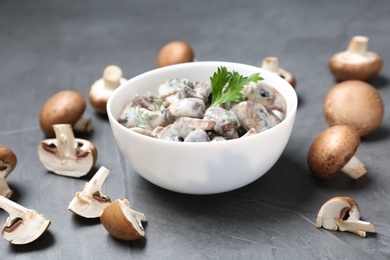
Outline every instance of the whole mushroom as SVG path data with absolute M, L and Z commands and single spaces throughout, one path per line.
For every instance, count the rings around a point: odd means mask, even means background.
M 9 216 L 6 221 L 2 228 L 2 236 L 8 241 L 13 244 L 26 244 L 34 241 L 38 238 L 47 230 L 51 223 L 51 221 L 46 219 L 43 215 L 32 209 L 28 209 L 8 199 L 3 196 L 0 196 L 0 208 L 2 208 L 8 212 Z
M 4 146 L 0 146 L 0 195 L 4 196 L 8 198 L 12 195 L 12 191 L 5 180 L 9 174 L 13 171 L 16 166 L 17 162 L 17 158 L 14 152 L 10 149 Z
M 194 61 L 194 56 L 195 58 L 194 52 L 192 48 L 187 42 L 181 41 L 173 41 L 163 46 L 160 51 L 157 58 L 157 62 L 156 66 L 158 67 L 162 67 L 175 64 L 190 62 Z
M 144 214 L 136 211 L 130 208 L 130 204 L 127 199 L 121 200 L 117 199 L 106 207 L 102 213 L 100 218 L 101 222 L 110 235 L 116 238 L 124 240 L 136 240 L 141 238 L 145 236 L 145 231 L 143 227 L 141 222 L 145 222 L 146 218 Z
M 357 204 L 354 200 L 349 197 L 339 196 L 326 201 L 320 209 L 317 216 L 316 223 L 316 227 L 319 228 L 323 227 L 323 228 L 331 230 L 335 230 L 346 231 L 354 233 L 362 237 L 366 237 L 366 232 L 376 232 L 375 226 L 372 223 L 360 220 L 360 212 L 359 208 Z
M 367 172 L 367 168 L 365 166 L 355 155 L 360 143 L 360 136 L 354 128 L 344 125 L 337 125 L 328 128 L 318 135 L 310 147 L 308 154 L 307 161 L 309 169 L 313 177 L 322 180 L 327 180 L 333 177 L 340 172 L 343 172 L 352 178 L 357 179 L 363 176 Z
M 94 82 L 90 89 L 89 96 L 89 100 L 91 104 L 97 112 L 103 114 L 107 114 L 106 107 L 108 99 L 114 90 L 120 85 L 126 82 L 126 79 L 122 77 L 122 72 L 121 68 L 115 65 L 111 65 L 106 67 L 101 78 Z
M 276 57 L 267 57 L 263 59 L 262 63 L 261 68 L 274 73 L 278 75 L 284 79 L 294 88 L 296 87 L 296 79 L 294 75 L 290 72 L 284 69 L 279 66 L 279 59 Z
M 379 74 L 382 68 L 383 64 L 382 58 L 378 54 L 374 52 L 367 51 L 368 37 L 362 36 L 354 36 L 351 40 L 347 50 L 334 54 L 330 59 L 328 65 L 331 72 L 338 80 L 349 80 L 353 79 L 360 80 L 367 80 L 376 76 Z
M 56 138 L 46 139 L 40 142 L 37 149 L 39 158 L 46 169 L 59 175 L 78 178 L 87 174 L 95 164 L 97 159 L 97 150 L 93 143 L 84 139 L 75 138 L 70 124 L 57 124 L 53 126 Z
M 365 82 L 357 80 L 347 80 L 337 84 L 326 94 L 323 106 L 324 114 L 327 121 L 330 126 L 342 124 L 344 125 L 348 125 L 356 129 L 361 137 L 371 133 L 381 125 L 384 115 L 384 103 L 378 91 L 371 85 Z
M 89 132 L 92 130 L 91 119 L 82 117 L 84 112 L 86 108 L 86 104 L 85 100 L 82 95 L 78 92 L 70 90 L 65 90 L 57 93 L 50 97 L 41 108 L 40 116 L 39 120 L 40 126 L 44 134 L 48 137 L 54 137 L 53 125 L 58 124 L 70 124 L 75 131 L 85 132 Z

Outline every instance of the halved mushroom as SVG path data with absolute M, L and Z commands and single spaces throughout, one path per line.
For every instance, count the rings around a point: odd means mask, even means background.
M 175 64 L 190 62 L 194 61 L 194 52 L 191 46 L 187 43 L 183 41 L 173 41 L 163 46 L 160 51 L 157 58 L 157 67 L 162 67 Z
M 337 84 L 328 92 L 325 98 L 323 106 L 325 118 L 330 126 L 337 125 L 348 125 L 356 129 L 360 136 L 365 136 L 371 133 L 381 125 L 384 115 L 384 103 L 378 91 L 371 85 L 365 82 L 357 80 L 348 80 Z
M 81 191 L 76 192 L 75 196 L 69 204 L 68 209 L 69 210 L 78 215 L 87 218 L 96 218 L 100 216 L 105 207 L 109 205 L 111 202 L 110 198 L 101 192 L 101 187 L 110 172 L 106 167 L 101 167 L 92 178 L 90 181 L 85 184 Z
M 122 72 L 121 68 L 115 65 L 110 65 L 105 68 L 102 78 L 94 82 L 90 89 L 89 96 L 89 101 L 96 111 L 102 114 L 107 114 L 106 107 L 108 99 L 114 90 L 120 85 L 126 82 L 126 79 L 122 77 Z
M 59 175 L 71 177 L 80 177 L 86 175 L 96 163 L 97 157 L 97 151 L 93 143 L 87 140 L 76 138 L 74 136 L 71 125 L 67 124 L 57 124 L 53 126 L 55 132 L 56 138 L 47 139 L 40 142 L 38 146 L 38 155 L 41 162 L 42 162 L 46 169 Z
M 360 143 L 360 136 L 354 128 L 344 125 L 337 125 L 328 128 L 318 135 L 312 144 L 309 150 L 307 160 L 309 169 L 313 177 L 322 180 L 326 180 L 331 178 L 341 171 L 348 175 L 353 179 L 357 179 L 363 176 L 367 172 L 367 168 L 365 166 L 355 155 Z
M 26 244 L 34 241 L 44 233 L 50 225 L 51 221 L 44 218 L 44 216 L 36 211 L 31 209 L 28 209 L 0 195 L 0 208 L 2 208 L 8 212 L 9 216 L 6 221 L 2 228 L 2 236 L 8 241 L 13 244 Z
M 110 235 L 116 238 L 124 240 L 134 240 L 139 239 L 145 236 L 145 231 L 143 227 L 141 222 L 145 222 L 146 218 L 144 214 L 136 211 L 130 208 L 130 204 L 127 199 L 121 200 L 117 199 L 105 208 L 100 218 L 101 222 Z
M 296 79 L 294 75 L 290 72 L 280 67 L 279 66 L 279 59 L 276 57 L 267 57 L 263 59 L 262 63 L 261 68 L 274 73 L 278 75 L 284 79 L 294 88 L 296 87 Z
M 366 232 L 376 232 L 375 227 L 372 223 L 363 221 L 360 220 L 360 211 L 358 206 L 356 202 L 352 199 L 344 196 L 336 197 L 329 200 L 321 207 L 317 216 L 316 225 L 318 229 L 322 227 L 326 229 L 333 230 L 347 231 L 358 235 L 361 237 L 366 237 Z
M 4 196 L 8 198 L 12 195 L 12 191 L 5 180 L 9 174 L 13 171 L 17 163 L 17 158 L 14 152 L 10 149 L 4 146 L 0 146 L 0 195 Z
M 86 103 L 82 95 L 78 92 L 70 90 L 65 90 L 57 93 L 48 99 L 41 109 L 39 121 L 41 128 L 46 137 L 54 137 L 55 134 L 52 126 L 56 124 L 68 124 L 72 125 L 73 129 L 80 132 L 90 132 L 92 129 L 91 119 L 82 117 L 86 107 Z
M 346 51 L 339 52 L 333 55 L 330 59 L 328 65 L 331 72 L 338 80 L 367 80 L 374 77 L 378 75 L 382 68 L 383 62 L 380 56 L 376 53 L 367 51 L 368 37 L 362 36 L 354 36 L 351 40 L 348 47 Z

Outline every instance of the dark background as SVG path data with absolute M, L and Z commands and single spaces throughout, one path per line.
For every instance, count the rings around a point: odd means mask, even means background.
M 133 1 L 42 1 L 0 0 L 0 143 L 14 150 L 19 163 L 7 180 L 14 191 L 13 200 L 26 207 L 36 210 L 52 221 L 51 227 L 41 238 L 28 245 L 14 246 L 0 238 L 0 258 L 25 259 L 121 259 L 128 257 L 140 259 L 385 259 L 390 257 L 390 181 L 389 177 L 390 139 L 390 119 L 387 111 L 380 129 L 363 139 L 357 154 L 370 170 L 366 176 L 355 182 L 343 174 L 328 182 L 319 182 L 312 179 L 307 169 L 306 158 L 309 147 L 316 136 L 328 126 L 321 111 L 324 96 L 336 82 L 327 67 L 328 59 L 336 52 L 346 49 L 352 36 L 363 35 L 369 37 L 369 49 L 380 54 L 385 62 L 381 75 L 371 82 L 381 94 L 387 110 L 390 94 L 389 78 L 390 44 L 390 2 L 386 0 L 313 1 L 309 0 L 279 1 L 244 0 L 240 1 L 165 1 L 155 0 Z M 265 56 L 279 56 L 280 66 L 296 74 L 299 105 L 293 133 L 284 153 L 275 166 L 264 176 L 250 185 L 234 191 L 216 195 L 198 196 L 179 194 L 156 187 L 137 175 L 118 150 L 106 118 L 98 115 L 88 103 L 86 115 L 93 118 L 94 132 L 81 137 L 93 141 L 99 152 L 97 166 L 89 175 L 79 179 L 66 178 L 47 172 L 38 159 L 37 144 L 44 138 L 38 123 L 40 108 L 49 97 L 59 91 L 67 89 L 79 91 L 86 99 L 91 84 L 100 77 L 104 68 L 111 64 L 120 65 L 127 79 L 154 68 L 158 51 L 165 44 L 174 40 L 184 40 L 191 44 L 198 60 L 217 60 L 238 62 L 259 66 Z M 92 176 L 101 165 L 112 171 L 101 189 L 113 199 L 129 199 L 134 209 L 143 212 L 148 219 L 145 239 L 132 242 L 120 241 L 110 237 L 98 220 L 85 220 L 66 210 L 74 195 Z M 361 238 L 354 234 L 317 229 L 315 223 L 317 212 L 325 201 L 337 195 L 350 196 L 358 202 L 364 220 L 374 222 L 378 232 Z M 0 220 L 3 224 L 9 214 L 0 210 Z

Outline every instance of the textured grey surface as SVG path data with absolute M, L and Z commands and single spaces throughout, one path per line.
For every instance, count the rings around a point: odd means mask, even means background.
M 53 221 L 50 229 L 37 241 L 25 246 L 14 246 L 0 238 L 0 258 L 25 259 L 107 259 L 131 257 L 142 259 L 387 259 L 390 255 L 390 189 L 389 167 L 390 149 L 390 119 L 387 110 L 381 128 L 362 141 L 357 154 L 369 169 L 368 175 L 355 182 L 342 174 L 329 182 L 317 182 L 310 177 L 306 163 L 306 155 L 311 142 L 327 125 L 322 114 L 322 104 L 325 94 L 336 83 L 327 68 L 327 61 L 332 54 L 345 49 L 352 35 L 367 35 L 370 39 L 368 48 L 381 54 L 385 62 L 381 75 L 372 82 L 382 96 L 388 111 L 390 95 L 389 71 L 390 51 L 390 2 L 386 0 L 313 1 L 309 0 L 281 1 L 260 1 L 254 0 L 232 1 L 161 1 L 155 0 L 133 1 L 39 1 L 0 0 L 0 144 L 12 148 L 18 157 L 18 165 L 8 180 L 14 191 L 13 200 L 29 208 L 35 209 Z M 265 56 L 279 56 L 282 66 L 296 74 L 299 105 L 296 122 L 289 144 L 277 164 L 262 178 L 243 188 L 223 194 L 204 196 L 183 195 L 164 190 L 149 183 L 135 173 L 120 153 L 115 143 L 106 118 L 97 115 L 89 104 L 85 113 L 92 117 L 95 131 L 90 135 L 84 137 L 94 142 L 100 152 L 97 167 L 104 166 L 111 170 L 102 190 L 112 198 L 128 198 L 135 209 L 145 213 L 148 219 L 145 239 L 133 242 L 124 242 L 111 238 L 98 221 L 82 219 L 67 211 L 67 205 L 92 174 L 80 179 L 65 178 L 47 172 L 38 159 L 36 146 L 44 137 L 38 125 L 40 108 L 48 97 L 61 90 L 68 89 L 77 90 L 87 97 L 90 85 L 100 76 L 105 65 L 116 64 L 122 67 L 127 78 L 154 68 L 157 54 L 161 46 L 172 40 L 186 40 L 192 45 L 199 60 L 223 60 L 259 65 Z M 378 232 L 362 238 L 350 233 L 329 231 L 315 228 L 316 214 L 324 201 L 336 195 L 351 196 L 361 207 L 363 219 L 374 222 Z M 8 214 L 0 210 L 0 222 L 4 223 Z

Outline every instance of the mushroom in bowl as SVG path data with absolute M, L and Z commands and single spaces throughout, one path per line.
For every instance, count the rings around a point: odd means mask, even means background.
M 114 91 L 108 100 L 107 109 L 108 116 L 114 137 L 121 151 L 136 172 L 149 181 L 163 188 L 178 192 L 192 194 L 210 194 L 230 191 L 244 186 L 256 180 L 267 172 L 278 160 L 288 142 L 294 124 L 297 106 L 297 96 L 293 88 L 283 79 L 275 74 L 257 67 L 238 63 L 205 61 L 173 65 L 156 69 L 137 76 L 129 80 Z M 257 73 L 263 78 L 262 82 L 274 88 L 284 100 L 283 111 L 284 115 L 281 121 L 274 126 L 259 133 L 240 138 L 216 142 L 175 142 L 158 139 L 143 135 L 129 129 L 118 121 L 124 109 L 136 95 L 149 92 L 157 94 L 159 86 L 166 81 L 177 78 L 181 79 L 185 78 L 192 82 L 208 82 L 219 67 L 225 67 L 230 71 L 234 71 L 242 75 L 247 76 Z

